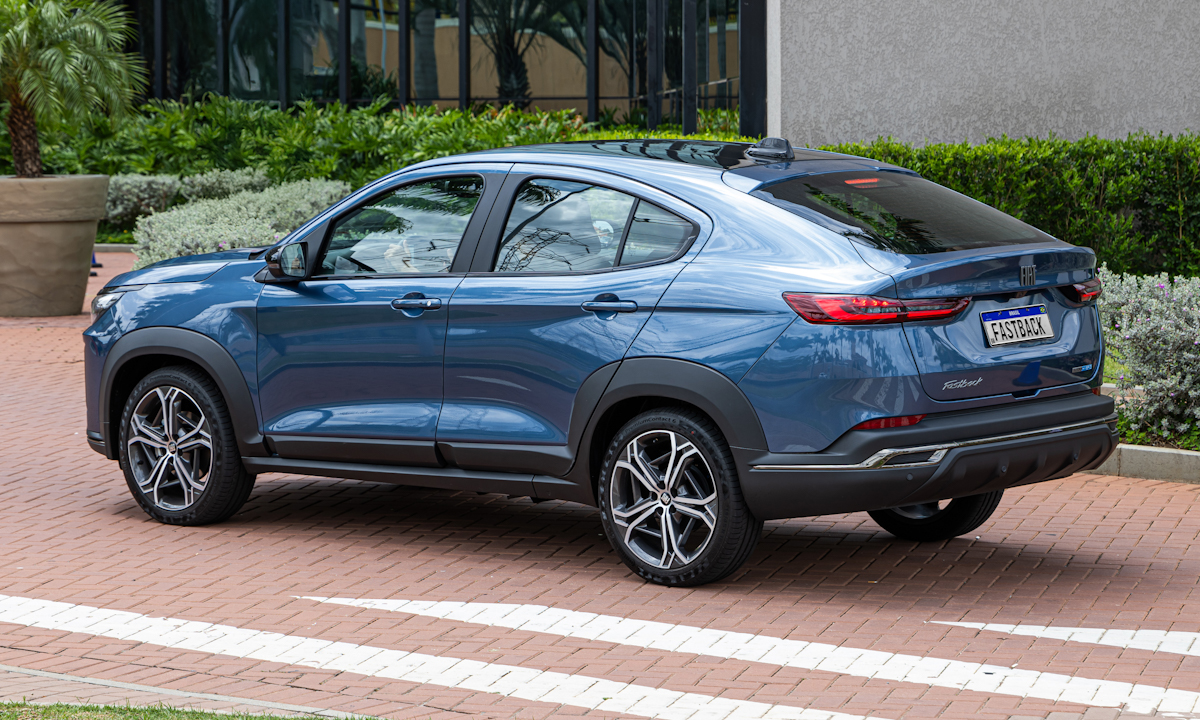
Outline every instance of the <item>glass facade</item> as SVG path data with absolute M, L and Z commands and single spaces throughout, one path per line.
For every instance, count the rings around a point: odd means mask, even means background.
M 383 96 L 395 105 L 411 103 L 447 108 L 485 104 L 545 109 L 573 109 L 594 119 L 641 124 L 658 109 L 658 121 L 680 123 L 686 110 L 685 83 L 690 83 L 699 110 L 737 107 L 739 98 L 739 0 L 125 0 L 140 27 L 135 47 L 151 68 L 152 95 L 164 98 L 195 98 L 209 92 L 286 105 L 303 101 L 365 104 Z M 685 36 L 685 11 L 694 13 L 695 36 Z M 685 72 L 685 57 L 695 62 L 695 72 Z M 587 66 L 594 53 L 596 68 Z

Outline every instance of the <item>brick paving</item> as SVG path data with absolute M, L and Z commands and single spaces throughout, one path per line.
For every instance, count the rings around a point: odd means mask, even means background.
M 604 539 L 595 510 L 572 504 L 286 475 L 262 475 L 245 510 L 224 525 L 200 528 L 167 527 L 148 520 L 130 498 L 117 465 L 90 451 L 85 442 L 80 332 L 88 321 L 84 317 L 0 321 L 0 565 L 0 594 L 58 601 L 595 677 L 724 697 L 903 720 L 931 717 L 978 720 L 1116 720 L 1116 710 L 635 647 L 297 599 L 312 596 L 529 603 L 629 617 L 1185 690 L 1200 691 L 1200 657 L 1018 636 L 930 624 L 934 620 L 1200 632 L 1200 486 L 1085 475 L 1010 491 L 995 516 L 970 538 L 923 545 L 893 540 L 861 513 L 768 523 L 762 542 L 743 570 L 726 582 L 695 589 L 669 589 L 638 582 L 616 558 Z M 261 702 L 394 718 L 614 716 L 497 695 L 0 623 L 0 666 L 58 674 L 50 677 L 0 670 L 0 700 L 152 704 L 286 714 Z M 133 259 L 102 255 L 109 277 Z

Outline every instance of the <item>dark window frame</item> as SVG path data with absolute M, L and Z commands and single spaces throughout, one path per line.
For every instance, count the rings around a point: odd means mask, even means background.
M 571 177 L 569 173 L 558 175 L 548 173 L 510 172 L 494 204 L 486 233 L 489 237 L 481 241 L 469 274 L 512 277 L 533 276 L 565 276 L 588 275 L 638 269 L 677 261 L 688 252 L 700 236 L 702 228 L 694 219 L 614 184 L 576 177 Z M 540 179 L 573 182 L 602 188 L 621 193 L 634 199 L 612 267 L 598 269 L 560 272 L 554 271 L 527 271 L 507 272 L 494 270 L 503 243 L 504 233 L 519 191 L 526 182 Z M 666 258 L 633 265 L 619 265 L 632 223 L 632 219 L 643 202 L 681 219 L 691 225 L 691 231 L 676 253 Z M 491 252 L 480 257 L 479 249 L 484 249 L 488 243 L 492 243 Z M 505 203 L 503 213 L 497 211 L 501 202 Z
M 472 257 L 477 249 L 488 216 L 503 183 L 502 178 L 488 177 L 493 173 L 473 172 L 450 172 L 444 175 L 425 176 L 387 186 L 325 220 L 326 228 L 312 263 L 312 269 L 305 281 L 338 281 L 376 279 L 426 278 L 465 276 Z M 345 275 L 315 275 L 316 270 L 327 251 L 337 226 L 348 217 L 382 198 L 410 186 L 431 182 L 448 180 L 455 178 L 478 178 L 483 184 L 482 191 L 461 238 L 449 271 L 434 273 L 359 273 Z

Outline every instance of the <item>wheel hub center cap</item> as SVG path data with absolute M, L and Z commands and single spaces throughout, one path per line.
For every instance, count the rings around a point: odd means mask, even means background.
M 177 446 L 174 441 L 170 441 L 167 445 L 167 449 L 169 453 L 174 454 L 177 450 Z
M 660 502 L 664 505 L 668 505 L 672 502 L 672 498 L 669 492 L 663 492 L 659 498 Z

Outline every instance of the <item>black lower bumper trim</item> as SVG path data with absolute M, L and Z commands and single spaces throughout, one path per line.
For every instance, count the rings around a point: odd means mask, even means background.
M 985 438 L 948 447 L 936 464 L 918 463 L 906 466 L 822 465 L 742 467 L 742 488 L 749 507 L 760 519 L 775 519 L 888 508 L 978 494 L 1055 479 L 1097 467 L 1109 457 L 1119 442 L 1114 415 L 1064 428 L 1054 427 L 1022 434 Z

